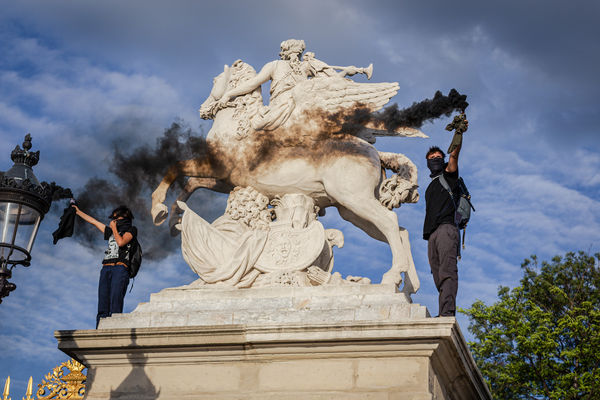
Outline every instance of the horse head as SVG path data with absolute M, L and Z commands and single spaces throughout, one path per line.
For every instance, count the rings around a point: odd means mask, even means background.
M 214 119 L 215 115 L 217 111 L 216 106 L 221 98 L 225 92 L 227 88 L 231 73 L 231 69 L 226 65 L 224 65 L 224 69 L 222 73 L 213 78 L 213 86 L 209 96 L 200 107 L 199 112 L 202 119 Z
M 199 110 L 201 118 L 206 119 L 214 119 L 220 108 L 218 107 L 219 101 L 223 96 L 226 91 L 235 87 L 240 83 L 256 76 L 256 72 L 252 66 L 238 59 L 230 66 L 224 65 L 224 70 L 213 79 L 213 86 L 210 94 Z M 245 104 L 262 103 L 260 88 L 247 95 L 239 97 L 251 96 L 253 101 L 249 101 L 236 102 Z M 233 104 L 235 107 L 239 104 Z

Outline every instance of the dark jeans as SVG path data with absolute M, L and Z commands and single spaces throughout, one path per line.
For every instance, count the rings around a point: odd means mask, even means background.
M 104 265 L 101 270 L 100 274 L 98 290 L 98 310 L 96 328 L 98 327 L 100 318 L 108 317 L 115 313 L 122 313 L 123 307 L 124 299 L 129 281 L 129 273 L 127 268 L 122 265 Z
M 460 236 L 458 228 L 450 224 L 441 224 L 430 236 L 428 242 L 428 256 L 431 269 L 436 287 L 439 293 L 439 316 L 455 316 L 456 306 L 456 298 L 458 286 L 458 280 L 457 257 L 459 256 Z

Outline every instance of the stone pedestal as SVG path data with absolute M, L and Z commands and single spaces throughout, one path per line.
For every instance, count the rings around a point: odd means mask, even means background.
M 132 313 L 117 315 L 102 321 L 98 330 L 55 332 L 61 350 L 88 366 L 87 399 L 426 399 L 491 399 L 490 394 L 468 350 L 455 318 L 429 318 L 424 307 L 410 303 L 407 297 L 388 285 L 350 285 L 333 287 L 220 290 L 187 287 L 168 289 L 152 296 L 150 302 L 140 304 Z

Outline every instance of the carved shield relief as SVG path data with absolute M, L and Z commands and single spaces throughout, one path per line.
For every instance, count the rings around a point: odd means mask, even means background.
M 255 268 L 266 273 L 278 271 L 285 271 L 302 270 L 310 267 L 315 260 L 319 257 L 326 243 L 325 232 L 321 223 L 317 221 L 313 221 L 305 228 L 293 228 L 290 223 L 281 224 L 273 223 L 270 227 L 270 229 L 265 247 L 255 265 Z

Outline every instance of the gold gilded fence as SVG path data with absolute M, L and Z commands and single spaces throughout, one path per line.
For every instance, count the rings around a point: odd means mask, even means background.
M 22 400 L 76 400 L 83 399 L 85 392 L 85 384 L 86 376 L 82 371 L 87 367 L 72 359 L 55 367 L 50 374 L 49 372 L 38 386 L 35 398 L 33 395 L 32 376 L 29 380 L 25 396 Z M 1 400 L 11 400 L 10 395 L 10 375 L 6 380 Z

